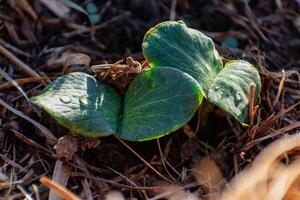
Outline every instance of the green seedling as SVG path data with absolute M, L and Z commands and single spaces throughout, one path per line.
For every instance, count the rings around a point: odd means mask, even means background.
M 122 98 L 115 89 L 99 81 L 87 74 L 79 72 L 70 73 L 57 79 L 45 88 L 39 96 L 31 98 L 32 102 L 42 108 L 61 124 L 74 132 L 84 136 L 93 137 L 100 137 L 114 134 L 123 139 L 134 141 L 143 141 L 161 137 L 178 129 L 188 122 L 192 117 L 201 103 L 204 96 L 209 102 L 218 106 L 231 115 L 244 125 L 249 124 L 249 85 L 255 83 L 255 99 L 258 99 L 261 87 L 260 77 L 257 70 L 248 62 L 239 60 L 228 61 L 224 66 L 212 40 L 197 30 L 188 28 L 184 22 L 167 21 L 159 24 L 149 30 L 146 34 L 143 41 L 143 53 L 151 68 L 139 74 L 131 84 Z

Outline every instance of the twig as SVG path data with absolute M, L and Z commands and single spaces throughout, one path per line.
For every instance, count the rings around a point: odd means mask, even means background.
M 133 181 L 132 180 L 121 173 L 109 167 L 105 167 L 107 168 L 118 175 L 123 178 L 129 183 L 133 186 L 137 187 L 141 187 L 138 185 Z M 145 199 L 149 199 L 149 198 L 146 193 L 145 190 L 141 190 L 142 194 L 144 195 Z M 140 192 L 139 190 L 138 192 Z
M 70 191 L 66 188 L 55 182 L 48 178 L 43 176 L 43 177 L 40 178 L 40 182 L 47 187 L 54 190 L 60 196 L 66 200 L 80 200 L 80 198 L 76 195 Z
M 33 147 L 38 151 L 39 151 L 43 153 L 52 156 L 50 155 L 54 153 L 52 152 L 43 146 L 30 139 L 25 136 L 20 132 L 16 130 L 11 128 L 12 129 L 8 129 L 15 134 L 16 138 L 20 139 L 20 140 L 29 145 Z
M 251 82 L 249 86 L 250 87 L 249 90 L 250 88 L 249 99 L 249 125 L 252 126 L 254 121 L 254 119 L 256 112 L 257 109 L 254 108 L 255 92 L 255 83 Z
M 168 161 L 164 155 L 164 153 L 162 151 L 159 139 L 157 139 L 157 143 L 159 151 L 161 158 L 162 163 L 165 169 L 165 170 L 173 181 L 177 180 L 172 176 L 170 172 L 168 171 L 167 166 L 168 165 L 173 171 L 174 172 L 180 177 L 181 175 Z
M 278 101 L 283 89 L 286 76 L 285 70 L 283 68 L 282 73 L 282 77 L 280 81 L 280 83 L 278 89 L 278 90 L 275 101 L 274 100 L 273 106 L 275 106 Z
M 28 170 L 22 166 L 15 162 L 9 159 L 5 156 L 2 154 L 0 154 L 0 158 L 15 168 L 19 169 L 21 173 L 22 172 L 26 172 L 26 173 L 30 170 Z
M 0 43 L 5 47 L 8 49 L 9 49 L 14 52 L 23 56 L 25 56 L 29 58 L 33 58 L 31 57 L 33 56 L 28 53 L 21 50 L 5 41 L 0 38 Z
M 159 176 L 165 180 L 170 183 L 174 183 L 173 182 L 164 176 L 158 171 L 149 163 L 144 159 L 136 152 L 128 145 L 123 141 L 117 137 L 115 136 L 116 139 L 120 142 L 134 154 L 147 166 L 154 172 Z
M 4 107 L 20 117 L 28 121 L 41 130 L 41 132 L 39 132 L 42 136 L 46 137 L 46 138 L 49 143 L 50 144 L 54 145 L 56 143 L 57 139 L 55 135 L 49 130 L 44 126 L 32 119 L 22 113 L 21 111 L 17 110 L 5 102 L 0 98 L 0 105 L 4 106 Z
M 122 189 L 139 190 L 149 190 L 162 189 L 166 189 L 169 187 L 159 186 L 148 186 L 150 187 L 143 186 L 139 187 L 141 186 L 136 187 L 136 186 L 127 185 L 115 182 L 114 181 L 110 179 L 106 179 L 98 176 L 94 176 L 88 175 L 85 173 L 79 172 L 73 173 L 72 171 L 71 176 L 74 177 L 83 177 L 94 180 L 98 180 L 112 185 L 116 187 L 118 187 Z
M 287 126 L 277 130 L 272 133 L 262 137 L 254 140 L 250 142 L 243 146 L 243 150 L 246 151 L 250 149 L 252 147 L 260 143 L 265 140 L 276 137 L 289 131 L 297 128 L 300 128 L 300 122 L 296 122 L 296 123 L 291 124 Z
M 25 72 L 29 75 L 33 77 L 40 77 L 38 78 L 42 77 L 36 72 L 32 69 L 26 64 L 19 59 L 6 49 L 0 44 L 0 53 L 1 53 L 12 62 L 16 64 L 18 66 Z
M 42 80 L 46 80 L 50 78 L 48 77 L 28 77 L 30 78 L 26 78 L 14 79 L 14 81 L 18 84 L 24 84 L 37 82 L 41 82 Z M 6 82 L 0 85 L 0 90 L 8 89 L 13 86 L 14 86 L 13 83 L 9 82 Z

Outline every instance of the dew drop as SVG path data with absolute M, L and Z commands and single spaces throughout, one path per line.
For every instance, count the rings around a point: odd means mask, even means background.
M 79 100 L 81 104 L 86 106 L 88 103 L 88 99 L 87 95 L 82 95 L 79 99 Z
M 71 102 L 71 98 L 68 96 L 60 96 L 59 98 L 61 102 L 65 103 L 66 104 L 67 104 Z

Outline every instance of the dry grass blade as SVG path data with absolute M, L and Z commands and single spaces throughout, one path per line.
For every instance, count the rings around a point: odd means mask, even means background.
M 17 138 L 24 142 L 25 143 L 33 147 L 38 151 L 45 153 L 43 154 L 47 154 L 50 155 L 54 153 L 52 152 L 43 146 L 39 144 L 33 140 L 32 140 L 29 138 L 25 136 L 20 132 L 16 130 L 11 128 L 10 130 L 16 137 Z
M 264 141 L 265 140 L 270 139 L 284 133 L 292 130 L 298 128 L 300 128 L 300 121 L 298 122 L 296 122 L 291 124 L 287 126 L 277 130 L 272 133 L 267 135 L 254 140 L 246 144 L 243 148 L 243 150 L 247 150 L 256 145 Z
M 285 70 L 282 70 L 282 77 L 280 81 L 279 88 L 278 86 L 278 90 L 275 101 L 274 101 L 273 105 L 274 107 L 277 103 L 282 92 L 284 86 L 285 78 L 286 80 L 286 75 Z
M 19 164 L 15 162 L 12 160 L 8 159 L 5 155 L 1 154 L 0 155 L 0 159 L 1 159 L 6 162 L 10 165 L 19 170 L 21 171 L 19 172 L 24 172 L 28 173 L 29 170 L 25 168 Z
M 28 194 L 24 188 L 22 186 L 18 185 L 17 184 L 17 188 L 20 190 L 27 200 L 33 200 L 33 199 L 30 194 Z
M 45 137 L 49 143 L 50 144 L 54 145 L 56 143 L 57 139 L 55 135 L 52 132 L 42 125 L 34 120 L 23 114 L 21 111 L 17 110 L 5 102 L 0 98 L 0 105 L 4 106 L 4 107 L 20 117 L 28 121 L 41 130 L 41 135 Z
M 29 103 L 29 99 L 27 95 L 23 90 L 18 84 L 18 83 L 11 78 L 4 70 L 0 69 L 0 78 L 1 76 L 3 77 L 11 84 L 17 88 L 22 94 L 26 99 Z
M 80 198 L 76 195 L 70 191 L 66 188 L 62 186 L 57 183 L 46 177 L 41 177 L 40 180 L 41 183 L 47 187 L 54 190 L 58 195 L 66 200 L 80 200 Z
M 282 163 L 281 160 L 287 153 L 296 148 L 300 148 L 300 134 L 284 137 L 274 142 L 263 150 L 253 162 L 250 168 L 244 170 L 231 181 L 230 186 L 222 195 L 222 200 L 236 200 L 240 199 L 247 200 L 253 200 L 258 199 L 263 200 L 284 199 L 285 196 L 289 196 L 288 191 L 294 191 L 291 187 L 295 181 L 299 179 L 300 171 L 300 162 L 299 158 L 287 165 Z M 299 183 L 297 186 L 299 195 Z
M 128 145 L 123 141 L 117 137 L 114 137 L 119 141 L 134 154 L 147 166 L 154 172 L 159 176 L 165 180 L 170 183 L 172 183 L 172 181 L 168 179 L 168 178 L 164 176 L 158 171 L 148 162 L 144 159 L 136 152 Z

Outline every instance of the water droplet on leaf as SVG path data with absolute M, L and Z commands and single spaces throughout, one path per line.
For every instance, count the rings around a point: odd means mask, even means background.
M 68 96 L 60 96 L 59 98 L 61 102 L 65 103 L 66 104 L 67 104 L 71 102 L 71 98 Z

